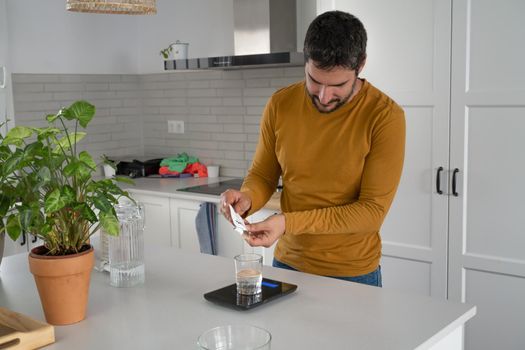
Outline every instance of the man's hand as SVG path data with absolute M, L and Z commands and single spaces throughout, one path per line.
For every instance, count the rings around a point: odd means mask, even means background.
M 261 222 L 246 225 L 248 232 L 243 235 L 246 242 L 251 246 L 262 246 L 268 248 L 274 244 L 285 232 L 285 216 L 282 214 L 278 214 L 272 216 Z
M 246 194 L 236 190 L 229 189 L 222 193 L 220 197 L 220 204 L 219 209 L 222 215 L 233 225 L 233 222 L 230 214 L 229 205 L 231 205 L 237 213 L 244 217 L 244 214 L 248 212 L 251 207 L 251 198 Z

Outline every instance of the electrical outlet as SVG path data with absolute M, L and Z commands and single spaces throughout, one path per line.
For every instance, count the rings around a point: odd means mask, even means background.
M 181 134 L 184 133 L 184 121 L 178 120 L 168 120 L 168 133 L 177 133 Z

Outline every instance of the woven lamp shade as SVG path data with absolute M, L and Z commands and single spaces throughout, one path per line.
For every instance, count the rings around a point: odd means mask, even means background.
M 156 0 L 67 0 L 67 4 L 66 7 L 68 11 L 113 14 L 129 14 L 133 15 L 150 14 L 157 14 L 156 5 Z

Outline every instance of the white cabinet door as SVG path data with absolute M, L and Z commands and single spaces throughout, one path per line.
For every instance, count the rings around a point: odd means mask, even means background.
M 525 55 L 523 14 L 525 14 L 525 2 L 521 0 L 507 0 L 495 3 L 489 0 L 454 0 L 453 23 L 451 117 L 451 169 L 457 168 L 456 179 L 457 196 L 450 196 L 449 299 L 477 305 L 477 314 L 466 326 L 466 349 L 525 349 L 525 236 L 524 232 L 525 192 L 523 181 L 525 170 Z
M 173 199 L 173 197 L 170 201 L 171 231 L 171 237 L 172 245 L 187 251 L 196 252 L 200 252 L 200 247 L 195 224 L 195 219 L 200 208 L 200 202 L 191 200 Z
M 27 240 L 22 237 L 22 235 L 16 240 L 18 241 L 12 241 L 10 237 L 6 234 L 4 238 L 4 249 L 3 256 L 7 256 L 25 252 L 27 252 Z
M 218 255 L 225 257 L 232 258 L 237 255 L 243 253 L 245 244 L 244 240 L 228 221 L 219 213 L 217 213 L 218 220 L 217 221 L 217 241 Z
M 251 247 L 244 242 L 245 252 L 252 252 L 263 255 L 263 264 L 271 267 L 273 259 L 274 255 L 273 255 L 276 243 L 272 245 L 272 246 L 268 248 L 260 247 Z M 279 213 L 279 211 L 267 209 L 261 209 L 247 218 L 248 222 L 254 223 L 262 221 L 272 215 Z
M 132 197 L 143 204 L 145 209 L 145 219 L 144 240 L 146 244 L 159 244 L 167 246 L 172 246 L 170 231 L 170 215 L 169 198 L 165 197 L 156 196 L 133 193 L 133 191 L 130 191 Z
M 335 0 L 330 2 L 335 9 L 351 12 L 362 21 L 368 33 L 367 63 L 361 75 L 400 104 L 406 113 L 406 147 L 404 169 L 396 197 L 381 230 L 383 245 L 382 271 L 384 288 L 392 288 L 446 299 L 447 283 L 447 231 L 448 199 L 446 195 L 446 171 L 448 167 L 448 155 L 450 68 L 451 0 L 413 0 L 393 1 Z M 436 174 L 440 166 L 445 170 L 441 174 L 443 195 L 436 194 Z

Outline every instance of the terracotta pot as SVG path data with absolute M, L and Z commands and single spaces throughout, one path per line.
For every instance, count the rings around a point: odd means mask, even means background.
M 46 256 L 41 254 L 46 250 L 43 246 L 39 246 L 32 249 L 29 255 L 29 266 L 35 280 L 47 322 L 54 325 L 65 325 L 79 322 L 85 318 L 88 299 L 89 288 L 91 271 L 94 265 L 94 253 L 92 245 L 88 249 L 78 254 L 62 256 Z

